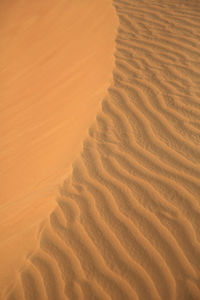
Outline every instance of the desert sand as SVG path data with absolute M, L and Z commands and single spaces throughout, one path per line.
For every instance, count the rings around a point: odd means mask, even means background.
M 13 1 L 1 0 L 0 5 L 0 99 L 0 149 L 1 153 L 0 166 L 0 267 L 0 295 L 13 278 L 13 274 L 24 262 L 28 254 L 36 246 L 38 229 L 42 221 L 47 217 L 54 207 L 59 185 L 71 171 L 71 163 L 81 150 L 81 143 L 86 134 L 91 123 L 95 118 L 100 102 L 104 96 L 112 78 L 112 71 L 114 64 L 114 41 L 117 31 L 117 24 L 118 20 L 112 3 L 107 0 L 81 0 L 65 1 L 49 0 L 32 1 L 21 0 Z
M 72 144 L 75 133 L 77 144 L 82 143 L 78 151 L 62 149 L 72 167 L 69 171 L 61 175 L 64 180 L 50 209 L 42 209 L 42 220 L 31 250 L 17 270 L 2 297 L 7 300 L 77 300 L 81 299 L 148 300 L 200 300 L 200 294 L 200 100 L 200 1 L 180 0 L 112 0 L 105 2 L 103 12 L 108 5 L 111 13 L 111 4 L 119 21 L 112 15 L 112 27 L 119 25 L 115 40 L 113 78 L 106 77 L 110 80 L 108 89 L 101 85 L 102 99 L 97 113 L 98 99 L 94 97 L 95 107 L 92 111 L 83 96 L 82 102 L 72 103 L 71 111 L 81 118 L 82 110 L 91 115 L 84 124 L 90 128 L 81 143 L 81 129 L 70 128 L 71 136 L 56 128 L 55 136 L 60 135 L 60 143 L 55 147 L 53 135 L 47 146 L 53 148 L 52 152 L 57 156 L 62 143 Z M 47 158 L 44 168 L 47 175 L 58 162 L 46 154 Z M 53 101 L 48 93 L 44 99 L 42 92 L 40 98 L 45 107 L 60 96 L 57 92 Z M 81 90 L 77 84 L 70 89 L 80 95 Z M 52 94 L 56 85 L 54 72 L 52 71 Z M 59 176 L 52 177 L 48 188 L 53 186 Z M 93 85 L 92 81 L 86 88 L 78 78 L 83 91 Z M 95 76 L 92 64 L 87 72 Z M 99 16 L 100 11 L 92 10 L 95 25 L 95 13 Z M 83 44 L 82 31 L 79 27 L 79 38 Z M 80 66 L 79 72 L 85 72 L 87 66 Z M 94 94 L 99 88 L 95 78 Z M 97 21 L 93 34 L 101 26 Z M 85 45 L 87 49 L 92 47 L 92 41 Z M 63 90 L 68 84 L 67 78 L 63 83 Z M 94 3 L 86 1 L 89 9 Z M 11 190 L 11 183 L 7 181 L 7 188 Z M 33 191 L 37 193 L 38 187 L 34 186 Z M 33 198 L 30 208 L 36 203 Z M 10 216 L 10 225 L 15 216 Z M 105 64 L 103 53 L 101 64 Z M 33 164 L 36 155 L 33 151 Z M 67 49 L 62 57 L 67 56 Z M 101 66 L 95 65 L 96 71 Z M 24 80 L 28 79 L 23 72 Z M 107 26 L 111 26 L 109 18 Z M 9 82 L 9 74 L 5 82 Z

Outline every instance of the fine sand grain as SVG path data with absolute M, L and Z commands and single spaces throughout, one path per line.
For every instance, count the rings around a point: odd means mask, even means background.
M 116 40 L 114 80 L 102 102 L 101 108 L 84 141 L 82 151 L 73 164 L 72 172 L 67 178 L 61 188 L 56 207 L 42 227 L 38 237 L 39 241 L 37 249 L 26 259 L 5 299 L 10 300 L 77 300 L 81 299 L 146 300 L 200 300 L 200 122 L 200 1 L 156 0 L 115 0 L 114 4 L 120 23 Z

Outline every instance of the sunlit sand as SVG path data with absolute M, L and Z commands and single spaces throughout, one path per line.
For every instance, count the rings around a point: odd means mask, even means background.
M 28 3 L 22 0 L 13 4 L 4 1 L 0 4 L 2 17 L 1 74 L 1 202 L 0 261 L 1 269 L 0 278 L 2 299 L 13 300 L 65 300 L 93 299 L 134 300 L 200 300 L 200 294 L 200 120 L 200 3 L 196 1 L 142 0 L 88 1 L 45 1 Z

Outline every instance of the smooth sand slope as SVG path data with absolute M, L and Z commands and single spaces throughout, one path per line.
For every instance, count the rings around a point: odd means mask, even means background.
M 116 64 L 113 73 L 114 81 L 102 103 L 102 107 L 89 131 L 88 136 L 84 141 L 82 152 L 73 165 L 72 173 L 64 182 L 57 201 L 57 206 L 40 232 L 38 247 L 29 257 L 16 278 L 13 285 L 5 299 L 10 300 L 65 300 L 93 299 L 136 300 L 200 300 L 200 292 L 200 131 L 200 5 L 199 1 L 137 0 L 115 0 L 114 3 L 120 23 L 116 40 L 115 60 Z
M 81 144 L 98 110 L 98 106 L 108 87 L 112 78 L 114 43 L 117 31 L 117 17 L 111 1 L 107 0 L 41 0 L 37 1 L 33 0 L 0 0 L 0 7 L 0 299 L 3 290 L 13 278 L 14 272 L 23 264 L 28 252 L 33 248 L 36 242 L 38 225 L 44 217 L 47 217 L 54 206 L 58 188 L 71 170 L 71 164 L 73 160 L 81 151 Z

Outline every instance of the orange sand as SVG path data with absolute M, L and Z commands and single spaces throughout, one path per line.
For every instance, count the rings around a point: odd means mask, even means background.
M 72 126 L 71 137 L 66 135 L 66 142 L 71 145 L 76 136 L 81 137 L 80 129 L 75 130 L 71 115 L 91 113 L 91 117 L 84 123 L 89 129 L 88 134 L 83 140 L 82 148 L 74 160 L 70 153 L 74 153 L 73 148 L 67 150 L 62 148 L 63 140 L 62 126 L 56 128 L 55 136 L 47 145 L 53 149 L 55 137 L 60 136 L 60 144 L 56 144 L 72 163 L 72 169 L 67 174 L 57 197 L 57 203 L 51 213 L 45 212 L 46 219 L 40 227 L 34 251 L 26 256 L 3 299 L 10 300 L 132 300 L 200 300 L 200 121 L 200 2 L 195 0 L 113 0 L 119 24 L 115 47 L 115 66 L 113 70 L 113 78 L 106 95 L 99 94 L 102 101 L 98 113 L 82 98 L 82 107 L 74 104 L 67 119 Z M 76 68 L 74 74 L 77 78 L 78 85 L 72 84 L 71 92 L 81 96 L 87 90 L 86 85 L 82 86 L 83 75 L 80 79 Z M 41 94 L 40 99 L 46 110 L 55 92 L 58 99 L 54 71 L 52 93 L 47 95 Z M 48 162 L 41 156 L 46 176 L 50 175 L 55 158 L 47 157 Z M 87 62 L 80 69 L 80 73 L 90 67 L 92 74 L 107 63 L 103 61 L 100 65 L 95 67 Z M 97 29 L 101 28 L 94 13 L 101 15 L 96 6 L 87 20 L 93 20 Z M 105 91 L 105 87 L 98 78 L 94 91 Z M 52 177 L 48 187 L 53 187 L 59 176 Z M 78 28 L 77 35 L 82 38 L 83 29 Z M 39 144 L 40 150 L 45 148 L 43 139 Z M 6 180 L 7 187 L 10 193 L 11 181 Z M 23 80 L 35 81 L 26 74 Z M 11 215 L 9 208 L 10 223 L 17 218 Z M 33 209 L 35 202 L 34 196 L 29 208 Z M 4 79 L 5 84 L 9 84 L 9 76 Z M 67 32 L 60 26 L 60 34 Z M 88 85 L 88 90 L 94 85 L 91 81 Z M 32 189 L 39 193 L 39 186 Z M 54 59 L 58 59 L 61 55 L 55 54 Z M 78 57 L 80 49 L 73 54 Z M 97 1 L 92 1 L 87 10 Z M 37 219 L 32 212 L 33 222 Z M 92 40 L 89 49 L 95 45 Z M 63 39 L 59 36 L 57 44 Z M 112 4 L 108 1 L 105 8 Z M 111 26 L 109 18 L 107 28 Z M 57 76 L 62 75 L 61 68 Z M 59 165 L 63 167 L 63 158 Z M 67 96 L 70 89 L 66 88 Z M 56 122 L 60 122 L 60 115 Z M 96 115 L 96 120 L 91 121 Z M 66 59 L 66 53 L 62 56 Z M 24 203 L 20 207 L 26 207 Z
M 0 292 L 13 276 L 13 272 L 21 265 L 27 254 L 34 246 L 38 224 L 46 217 L 55 205 L 55 197 L 60 182 L 70 171 L 70 165 L 81 148 L 81 143 L 91 122 L 95 116 L 99 102 L 104 95 L 112 77 L 114 42 L 116 31 L 117 18 L 111 2 L 107 0 L 93 0 L 58 1 L 54 0 L 28 1 L 23 0 L 15 1 L 2 0 L 0 4 L 0 60 L 1 64 L 0 75 L 0 124 L 0 147 L 1 151 L 0 170 L 1 193 L 0 191 Z

